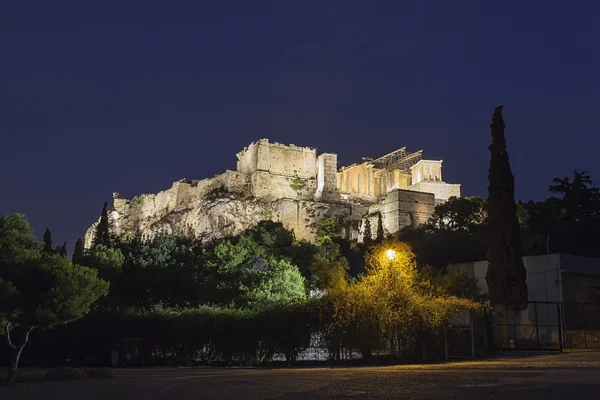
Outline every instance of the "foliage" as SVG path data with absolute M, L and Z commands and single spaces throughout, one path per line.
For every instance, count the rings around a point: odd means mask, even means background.
M 42 248 L 40 244 L 37 240 L 25 216 L 18 214 L 13 214 L 6 216 L 0 216 L 0 265 L 4 264 L 20 262 L 38 254 Z
M 55 250 L 55 253 L 58 254 L 63 257 L 67 257 L 67 243 L 66 241 L 61 245 L 57 246 Z
M 528 296 L 526 280 L 526 272 L 522 258 L 522 251 L 521 234 L 517 214 L 517 209 L 514 199 L 514 178 L 511 171 L 504 133 L 505 125 L 502 116 L 502 105 L 495 109 L 491 126 L 492 142 L 489 148 L 491 154 L 488 181 L 488 199 L 487 203 L 488 215 L 488 225 L 487 234 L 489 243 L 487 257 L 489 265 L 486 277 L 491 300 L 500 302 L 505 301 L 526 301 Z
M 266 309 L 276 307 L 284 307 L 289 305 L 306 299 L 306 295 L 304 287 L 304 280 L 297 267 L 284 260 L 269 260 L 265 263 L 262 263 L 247 271 L 245 276 L 244 283 L 241 288 L 242 293 L 240 301 L 241 304 L 253 309 Z
M 364 242 L 366 246 L 370 246 L 373 242 L 372 235 L 370 218 L 367 216 L 365 219 L 363 233 L 363 242 Z
M 42 251 L 46 253 L 52 253 L 53 249 L 52 244 L 52 236 L 50 231 L 47 227 L 43 235 L 43 249 Z
M 344 258 L 340 252 L 340 245 L 334 241 L 324 242 L 318 247 L 318 251 L 313 259 L 311 267 L 311 288 L 315 289 L 324 290 L 335 288 L 339 289 L 345 286 L 349 267 L 348 261 Z
M 429 265 L 438 269 L 442 269 L 450 264 L 483 260 L 486 258 L 487 246 L 488 248 L 486 237 L 481 233 L 471 233 L 461 230 L 456 231 L 442 231 L 434 233 L 423 233 L 422 237 L 415 241 L 414 246 L 414 251 L 417 257 L 418 264 L 422 266 Z
M 319 221 L 317 229 L 316 238 L 316 243 L 318 247 L 326 243 L 329 243 L 341 237 L 341 218 L 332 217 L 330 218 L 324 218 Z
M 459 271 L 449 271 L 451 272 L 440 271 L 429 266 L 426 266 L 419 269 L 419 275 L 422 280 L 430 284 L 438 295 L 448 295 L 470 299 L 476 301 L 481 301 L 483 297 L 477 284 L 477 279 L 468 276 L 465 272 Z
M 359 282 L 340 291 L 333 291 L 327 296 L 333 307 L 333 319 L 344 333 L 341 339 L 347 346 L 358 349 L 366 357 L 371 356 L 375 351 L 389 348 L 393 354 L 399 355 L 410 346 L 414 346 L 417 339 L 424 329 L 438 329 L 449 315 L 462 307 L 469 308 L 477 308 L 476 304 L 467 300 L 445 295 L 439 297 L 432 288 L 424 287 L 418 278 L 414 253 L 407 244 L 394 240 L 388 240 L 380 244 L 372 247 L 366 255 L 367 273 Z
M 79 237 L 74 246 L 74 251 L 72 257 L 72 262 L 75 264 L 81 264 L 84 262 L 85 254 L 85 250 L 83 242 Z
M 433 214 L 423 228 L 426 232 L 435 233 L 442 231 L 465 231 L 473 233 L 477 233 L 482 232 L 482 228 L 486 221 L 486 200 L 477 196 L 458 198 L 453 196 L 446 202 L 436 206 Z
M 57 254 L 52 254 L 36 251 L 42 248 L 36 241 L 31 229 L 24 216 L 14 215 L 0 218 L 0 318 L 4 324 L 5 340 L 11 350 L 11 361 L 9 369 L 9 380 L 14 379 L 21 353 L 28 341 L 30 332 L 35 328 L 45 329 L 79 319 L 88 313 L 93 303 L 108 292 L 108 283 L 98 278 L 97 272 L 90 268 L 72 264 L 67 258 Z M 21 328 L 20 340 L 14 344 L 11 337 L 13 328 Z
M 306 182 L 298 176 L 297 171 L 294 171 L 294 175 L 291 182 L 290 186 L 293 190 L 297 192 L 297 193 L 303 190 L 306 186 Z
M 106 201 L 104 203 L 100 219 L 96 227 L 95 233 L 93 241 L 93 247 L 99 245 L 103 245 L 109 247 L 111 246 L 110 239 L 109 223 L 108 214 L 108 205 Z
M 586 171 L 580 172 L 574 170 L 572 180 L 567 177 L 554 179 L 554 184 L 549 187 L 550 192 L 555 195 L 541 202 L 528 202 L 522 204 L 524 211 L 524 233 L 527 254 L 545 254 L 553 252 L 560 252 L 590 256 L 600 256 L 600 190 L 592 186 L 593 182 Z
M 379 243 L 384 240 L 384 231 L 382 219 L 382 212 L 378 213 L 378 218 L 376 236 L 376 242 Z

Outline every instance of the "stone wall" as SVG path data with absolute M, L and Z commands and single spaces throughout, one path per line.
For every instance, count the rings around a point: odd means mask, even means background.
M 317 188 L 317 182 L 315 178 L 310 179 L 284 175 L 275 174 L 264 171 L 257 171 L 252 174 L 250 179 L 251 183 L 251 189 L 252 195 L 258 199 L 265 201 L 272 201 L 280 199 L 313 200 L 315 192 Z
M 447 201 L 451 196 L 460 197 L 460 184 L 450 184 L 443 182 L 436 182 L 422 181 L 418 183 L 410 186 L 409 189 L 410 190 L 426 193 L 430 193 L 434 194 L 435 198 L 438 203 Z
M 384 231 L 391 233 L 395 233 L 408 226 L 415 227 L 426 222 L 433 212 L 435 207 L 435 199 L 433 195 L 428 193 L 422 193 L 406 190 L 397 189 L 388 193 L 383 200 L 376 204 L 369 207 L 369 215 L 376 215 L 381 212 Z
M 297 176 L 301 178 L 309 179 L 316 178 L 316 149 L 309 147 L 302 147 L 291 144 L 285 145 L 278 143 L 269 143 L 268 139 L 262 139 L 253 143 L 237 154 L 238 161 L 237 166 L 237 171 L 247 174 L 251 174 L 257 171 L 265 171 L 280 175 L 291 176 Z
M 315 200 L 322 201 L 340 201 L 340 193 L 337 186 L 337 154 L 325 153 L 319 156 L 317 162 L 317 189 L 315 195 Z

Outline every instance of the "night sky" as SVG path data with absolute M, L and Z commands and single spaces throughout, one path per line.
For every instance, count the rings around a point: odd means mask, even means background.
M 425 159 L 443 159 L 443 180 L 462 184 L 463 195 L 486 195 L 490 117 L 496 105 L 504 104 L 509 150 L 518 199 L 543 199 L 553 177 L 570 175 L 573 169 L 588 169 L 593 179 L 600 181 L 598 119 L 600 91 L 600 3 L 595 1 L 411 1 L 260 1 L 122 1 L 18 1 L 4 1 L 0 7 L 0 215 L 16 212 L 25 213 L 40 238 L 46 226 L 52 230 L 55 244 L 68 240 L 70 248 L 97 217 L 105 200 L 112 204 L 112 191 L 128 197 L 169 188 L 173 180 L 206 178 L 236 166 L 236 152 L 262 136 L 278 142 L 317 147 L 318 152 L 337 152 L 341 166 L 362 160 L 362 156 L 376 157 L 406 145 L 409 151 L 423 149 Z

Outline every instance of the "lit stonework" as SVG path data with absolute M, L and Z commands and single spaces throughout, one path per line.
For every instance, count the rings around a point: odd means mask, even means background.
M 297 239 L 314 241 L 319 221 L 324 218 L 341 217 L 344 222 L 344 234 L 347 238 L 362 241 L 364 222 L 368 217 L 375 235 L 378 217 L 381 213 L 384 232 L 390 236 L 407 226 L 416 226 L 426 221 L 433 211 L 435 204 L 445 201 L 451 196 L 460 196 L 460 185 L 442 182 L 441 161 L 423 160 L 421 151 L 408 153 L 402 148 L 377 159 L 363 159 L 363 163 L 337 168 L 337 154 L 325 153 L 318 155 L 315 148 L 272 143 L 267 139 L 260 139 L 239 152 L 236 171 L 227 171 L 212 178 L 200 180 L 181 180 L 173 183 L 171 188 L 155 194 L 145 194 L 126 200 L 115 193 L 113 207 L 109 215 L 112 232 L 117 235 L 126 235 L 139 231 L 145 239 L 161 233 L 192 236 L 205 242 L 239 233 L 265 219 L 281 222 L 288 229 L 293 230 Z M 95 224 L 88 229 L 85 238 L 86 247 L 91 246 Z

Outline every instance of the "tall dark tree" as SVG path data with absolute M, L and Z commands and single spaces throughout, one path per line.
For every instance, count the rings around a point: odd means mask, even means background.
M 380 212 L 378 215 L 378 219 L 376 235 L 376 242 L 379 243 L 383 241 L 384 237 L 384 232 L 382 220 L 382 215 Z
M 108 216 L 108 205 L 105 201 L 102 211 L 100 219 L 96 227 L 95 234 L 93 242 L 93 247 L 101 244 L 105 246 L 110 247 L 111 243 L 110 242 L 109 223 Z
M 72 257 L 72 261 L 74 264 L 83 265 L 85 256 L 85 250 L 83 242 L 80 237 L 76 242 L 75 244 L 74 251 Z
M 47 253 L 51 253 L 53 252 L 52 241 L 52 236 L 50 231 L 47 227 L 43 235 L 43 252 Z
M 363 241 L 366 246 L 370 246 L 371 245 L 373 241 L 372 236 L 371 224 L 370 219 L 368 216 L 365 221 L 364 232 L 363 237 Z
M 494 112 L 491 126 L 492 143 L 489 148 L 490 152 L 490 164 L 488 178 L 488 193 L 487 210 L 488 218 L 487 235 L 489 244 L 487 253 L 488 269 L 486 276 L 491 302 L 504 305 L 504 321 L 507 328 L 509 305 L 515 302 L 527 302 L 528 294 L 526 279 L 526 271 L 522 257 L 522 248 L 520 227 L 517 215 L 517 206 L 514 199 L 514 177 L 511 170 L 504 132 L 505 126 L 502 114 L 502 106 L 497 106 Z M 504 336 L 505 346 L 508 341 L 507 329 Z M 525 303 L 520 303 L 522 308 Z

